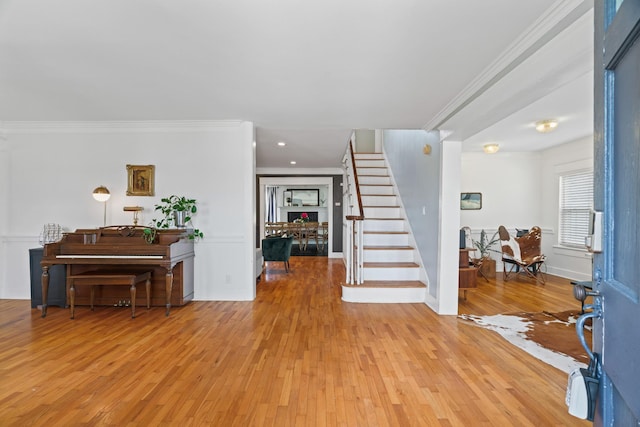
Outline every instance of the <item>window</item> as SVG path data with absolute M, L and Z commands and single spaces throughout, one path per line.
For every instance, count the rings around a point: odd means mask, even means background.
M 559 244 L 572 247 L 585 247 L 585 238 L 588 234 L 589 228 L 589 219 L 590 211 L 593 205 L 593 171 L 582 172 L 574 172 L 566 174 L 560 176 L 560 209 L 559 216 L 560 220 L 559 229 Z

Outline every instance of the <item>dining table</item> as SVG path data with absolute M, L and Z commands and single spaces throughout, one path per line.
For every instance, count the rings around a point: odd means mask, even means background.
M 315 241 L 317 249 L 323 248 L 326 243 L 326 238 L 328 234 L 328 226 L 327 222 L 295 221 L 293 222 L 269 222 L 265 223 L 265 237 L 286 236 L 293 236 L 295 241 L 298 243 L 300 251 L 306 251 L 310 241 Z

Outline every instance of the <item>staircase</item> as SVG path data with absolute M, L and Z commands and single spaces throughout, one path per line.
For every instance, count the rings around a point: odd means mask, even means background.
M 426 297 L 426 284 L 420 279 L 426 276 L 420 265 L 415 261 L 419 259 L 416 249 L 410 244 L 413 240 L 404 213 L 397 196 L 383 154 L 361 154 L 355 153 L 355 161 L 364 214 L 363 235 L 363 283 L 359 285 L 343 285 L 343 300 L 353 302 L 424 302 Z

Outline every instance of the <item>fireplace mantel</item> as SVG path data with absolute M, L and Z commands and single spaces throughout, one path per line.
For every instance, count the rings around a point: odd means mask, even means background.
M 279 208 L 278 221 L 284 222 L 288 222 L 287 218 L 289 212 L 307 212 L 305 213 L 317 212 L 318 216 L 318 222 L 324 222 L 328 221 L 327 207 L 321 206 L 283 206 Z

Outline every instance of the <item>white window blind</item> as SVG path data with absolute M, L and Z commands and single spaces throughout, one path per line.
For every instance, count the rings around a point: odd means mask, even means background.
M 585 247 L 585 238 L 589 231 L 589 216 L 593 203 L 593 171 L 567 174 L 560 176 L 560 205 L 559 244 L 562 245 L 576 247 Z

